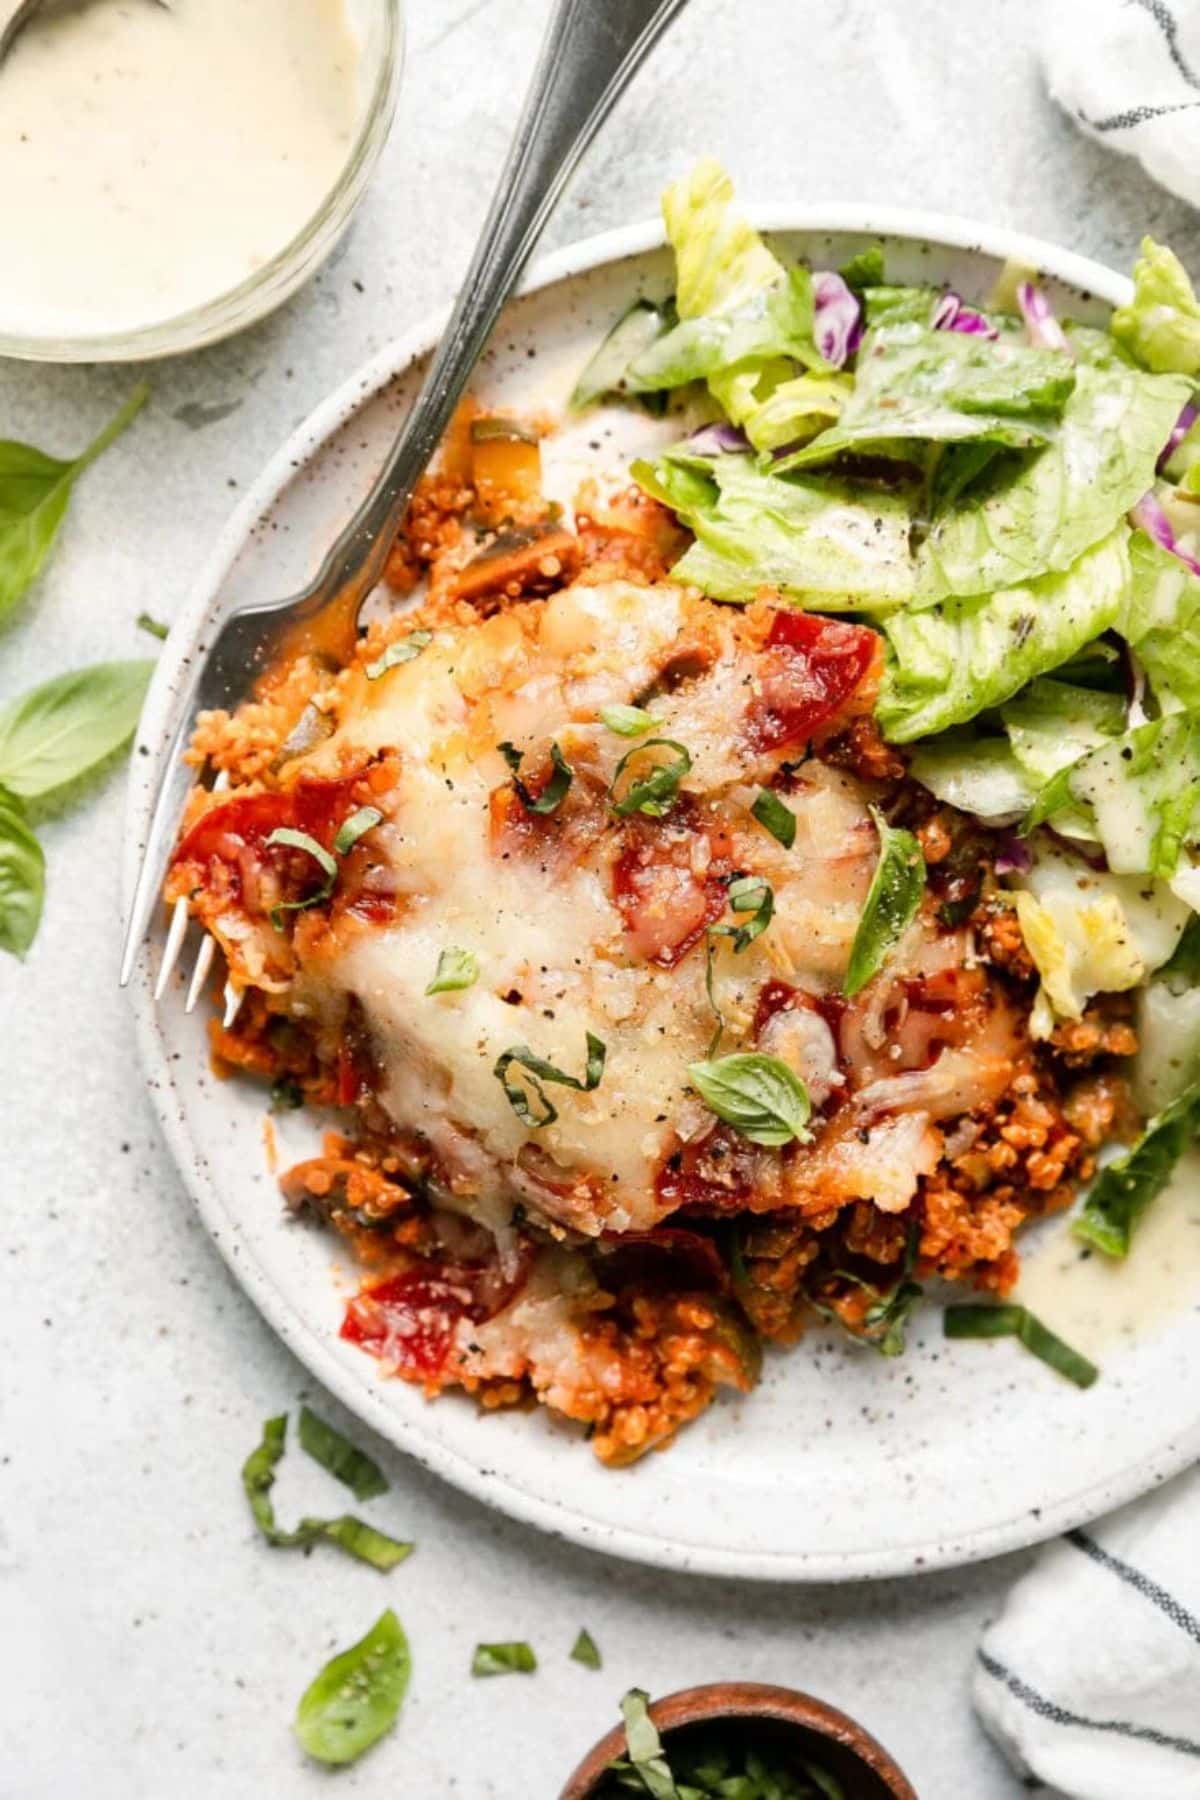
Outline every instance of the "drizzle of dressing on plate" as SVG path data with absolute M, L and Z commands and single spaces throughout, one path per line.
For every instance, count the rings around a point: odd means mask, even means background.
M 1092 1357 L 1151 1331 L 1166 1315 L 1200 1305 L 1200 1151 L 1192 1150 L 1181 1159 L 1168 1186 L 1148 1207 L 1135 1231 L 1127 1258 L 1112 1259 L 1071 1235 L 1071 1218 L 1064 1214 L 1047 1225 L 1025 1252 L 1015 1298 L 1075 1348 Z

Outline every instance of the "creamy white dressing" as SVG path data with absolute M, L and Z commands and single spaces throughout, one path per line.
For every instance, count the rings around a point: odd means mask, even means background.
M 0 332 L 40 336 L 112 333 L 166 320 L 232 290 L 282 250 L 319 208 L 349 158 L 360 116 L 359 49 L 342 0 L 170 0 L 93 0 L 93 4 L 33 20 L 0 70 L 0 191 L 4 198 L 4 250 L 0 265 Z M 15 0 L 0 0 L 0 21 L 9 16 Z
M 1026 1238 L 1016 1298 L 1073 1346 L 1091 1357 L 1117 1354 L 1121 1343 L 1149 1332 L 1171 1314 L 1189 1308 L 1200 1308 L 1200 1150 L 1183 1156 L 1168 1187 L 1153 1201 L 1137 1227 L 1126 1259 L 1111 1259 L 1072 1236 L 1068 1218 L 1060 1218 L 1047 1226 L 1036 1242 Z

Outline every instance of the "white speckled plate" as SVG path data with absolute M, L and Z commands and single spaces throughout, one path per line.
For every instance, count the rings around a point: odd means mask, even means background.
M 769 1579 L 863 1578 L 964 1562 L 1030 1543 L 1130 1499 L 1200 1455 L 1200 1309 L 1181 1310 L 1110 1356 L 1099 1384 L 1082 1394 L 1009 1344 L 943 1344 L 936 1311 L 918 1318 L 906 1356 L 893 1362 L 818 1333 L 789 1354 L 769 1357 L 763 1383 L 751 1397 L 721 1400 L 668 1451 L 624 1472 L 605 1472 L 571 1433 L 534 1414 L 483 1416 L 459 1396 L 431 1403 L 336 1335 L 351 1279 L 329 1234 L 287 1221 L 264 1155 L 262 1094 L 250 1084 L 211 1078 L 201 1017 L 185 1018 L 178 989 L 156 1009 L 149 994 L 161 940 L 143 957 L 133 993 L 150 1090 L 185 1182 L 223 1256 L 265 1315 L 312 1372 L 376 1430 L 448 1480 L 519 1519 L 604 1551 L 676 1568 Z M 125 874 L 130 891 L 175 684 L 227 601 L 294 590 L 367 483 L 412 388 L 413 371 L 440 328 L 432 319 L 390 348 L 322 405 L 283 448 L 232 517 L 164 650 L 145 710 L 133 772 Z M 653 226 L 611 233 L 542 262 L 506 315 L 477 383 L 487 399 L 522 406 L 559 402 L 601 334 L 638 291 L 667 291 L 670 265 Z M 758 215 L 796 254 L 827 267 L 882 237 L 891 281 L 946 281 L 969 297 L 983 297 L 1009 255 L 1043 270 L 1075 316 L 1100 316 L 1127 293 L 1127 283 L 1099 266 L 1044 244 L 947 218 L 842 206 Z M 591 416 L 560 445 L 558 478 L 566 483 L 591 456 L 611 465 L 629 434 L 660 430 L 631 413 Z M 293 1115 L 279 1122 L 283 1161 L 312 1142 L 311 1123 Z

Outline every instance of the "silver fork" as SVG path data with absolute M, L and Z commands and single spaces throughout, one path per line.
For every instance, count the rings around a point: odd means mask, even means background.
M 431 458 L 485 343 L 571 173 L 635 72 L 687 0 L 556 0 L 523 110 L 469 269 L 431 366 L 374 486 L 330 551 L 307 589 L 276 602 L 242 607 L 227 616 L 206 655 L 177 696 L 170 723 L 171 737 L 126 926 L 120 982 L 128 983 L 163 881 L 184 800 L 195 776 L 182 758 L 199 712 L 235 703 L 294 633 L 318 629 L 345 661 L 352 650 L 360 607 L 381 576 L 415 482 Z M 187 900 L 177 901 L 155 994 L 162 994 L 187 933 Z M 213 940 L 206 936 L 188 990 L 187 1008 L 194 1006 L 212 964 Z M 236 1015 L 238 995 L 226 985 L 226 1020 Z

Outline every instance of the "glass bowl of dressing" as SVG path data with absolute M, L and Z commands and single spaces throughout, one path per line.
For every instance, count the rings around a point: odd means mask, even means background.
M 0 263 L 0 356 L 57 362 L 139 360 L 197 348 L 244 328 L 280 305 L 320 266 L 348 225 L 386 140 L 398 94 L 403 45 L 401 0 L 244 0 L 234 9 L 224 0 L 94 0 L 64 7 L 51 2 L 19 35 L 0 71 L 0 191 L 5 197 L 5 251 Z

